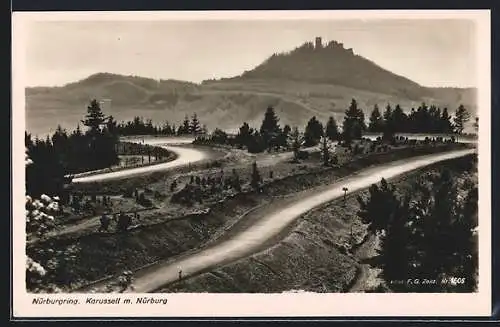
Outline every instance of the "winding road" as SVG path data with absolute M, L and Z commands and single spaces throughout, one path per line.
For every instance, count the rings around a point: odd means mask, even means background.
M 465 156 L 474 153 L 475 149 L 452 151 L 444 153 L 421 156 L 408 159 L 400 160 L 363 170 L 334 184 L 324 187 L 299 201 L 287 206 L 277 209 L 261 218 L 254 224 L 236 234 L 232 238 L 201 250 L 188 256 L 169 262 L 161 263 L 152 267 L 148 267 L 146 272 L 137 271 L 130 292 L 137 292 L 142 293 L 153 292 L 169 284 L 178 280 L 180 268 L 184 279 L 220 265 L 228 263 L 255 253 L 265 243 L 279 235 L 281 231 L 293 222 L 300 216 L 316 207 L 340 197 L 344 194 L 343 188 L 348 187 L 348 194 L 368 187 L 372 184 L 378 183 L 382 177 L 389 179 L 410 171 L 441 161 Z
M 167 170 L 195 163 L 208 158 L 207 154 L 200 150 L 192 148 L 184 147 L 181 145 L 191 144 L 194 138 L 152 137 L 135 137 L 123 139 L 126 141 L 158 146 L 164 148 L 177 154 L 177 158 L 168 162 L 127 169 L 116 171 L 97 173 L 89 175 L 81 174 L 81 176 L 75 174 L 72 183 L 86 183 L 123 178 L 148 173 Z M 266 166 L 274 164 L 279 161 L 288 159 L 292 157 L 292 152 L 285 152 L 264 157 L 257 160 L 258 166 Z M 402 134 L 400 136 L 407 136 L 413 139 L 422 140 L 427 136 L 431 137 L 436 137 L 441 135 L 424 135 Z M 476 143 L 477 141 L 473 139 L 461 138 L 459 143 Z M 380 135 L 365 135 L 365 137 L 374 140 Z M 445 136 L 446 139 L 451 136 Z
M 148 138 L 142 139 L 138 138 L 132 139 L 127 139 L 127 141 L 140 143 L 162 147 L 177 154 L 177 158 L 168 162 L 133 168 L 110 172 L 98 173 L 86 176 L 75 176 L 72 181 L 74 183 L 86 183 L 128 177 L 141 174 L 167 170 L 191 164 L 208 158 L 207 154 L 197 149 L 179 146 L 179 145 L 192 143 L 193 139 L 187 138 L 178 139 L 174 138 L 160 138 Z

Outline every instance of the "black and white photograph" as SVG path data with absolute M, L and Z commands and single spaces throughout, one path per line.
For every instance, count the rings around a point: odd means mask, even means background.
M 384 295 L 377 303 L 391 301 L 386 294 L 411 296 L 399 304 L 409 307 L 411 299 L 434 293 L 439 304 L 455 312 L 480 306 L 465 297 L 447 300 L 447 296 L 474 296 L 489 300 L 490 206 L 489 126 L 490 122 L 489 11 L 453 11 L 429 12 L 416 10 L 399 12 L 383 11 L 314 12 L 156 13 L 18 13 L 13 16 L 13 128 L 15 169 L 14 217 L 14 283 L 24 302 L 40 314 L 52 310 L 70 310 L 76 315 L 97 310 L 104 316 L 122 306 L 122 314 L 145 310 L 127 304 L 154 306 L 157 314 L 175 315 L 176 295 L 199 296 L 205 300 L 231 294 L 235 306 L 239 295 L 260 295 L 263 299 L 257 307 L 280 305 L 279 295 L 293 302 L 294 311 L 312 305 L 311 314 L 338 313 L 342 300 L 299 300 L 308 296 L 356 295 L 361 299 Z M 358 307 L 344 312 L 375 313 L 362 299 Z M 194 303 L 185 312 L 200 314 L 210 312 Z M 422 307 L 433 308 L 432 300 Z M 78 305 L 94 306 L 83 310 Z

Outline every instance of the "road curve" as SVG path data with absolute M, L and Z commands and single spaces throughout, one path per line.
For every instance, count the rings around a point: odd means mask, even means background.
M 207 158 L 207 156 L 204 152 L 191 148 L 176 146 L 178 145 L 191 143 L 193 140 L 188 138 L 184 139 L 162 138 L 153 138 L 145 139 L 138 138 L 134 139 L 129 139 L 126 141 L 158 146 L 176 153 L 178 157 L 174 160 L 168 162 L 133 168 L 111 172 L 99 173 L 93 175 L 83 176 L 75 176 L 72 181 L 74 183 L 84 183 L 100 181 L 128 177 L 136 175 L 170 169 L 186 165 L 200 161 Z
M 357 191 L 379 182 L 382 177 L 389 179 L 410 171 L 441 161 L 460 157 L 474 153 L 475 149 L 469 149 L 425 156 L 402 160 L 363 170 L 356 174 L 343 180 L 342 183 L 335 183 L 326 189 L 313 195 L 309 196 L 298 202 L 281 210 L 277 210 L 262 219 L 256 224 L 243 231 L 231 239 L 175 261 L 161 264 L 145 273 L 137 275 L 130 291 L 142 293 L 153 292 L 170 283 L 178 280 L 179 269 L 181 268 L 183 279 L 207 269 L 213 268 L 219 264 L 233 261 L 250 255 L 257 251 L 261 245 L 278 234 L 298 217 L 316 207 L 320 205 L 333 200 L 343 195 L 343 187 L 348 187 L 348 193 Z

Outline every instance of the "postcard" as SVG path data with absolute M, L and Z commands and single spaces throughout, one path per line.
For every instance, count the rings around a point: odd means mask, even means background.
M 329 11 L 71 12 L 13 12 L 13 50 L 12 168 L 13 211 L 12 314 L 14 318 L 85 318 L 273 317 L 488 316 L 491 310 L 490 17 L 489 10 L 373 10 Z

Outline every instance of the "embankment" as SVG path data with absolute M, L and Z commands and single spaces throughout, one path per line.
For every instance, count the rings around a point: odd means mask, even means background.
M 256 254 L 186 280 L 174 283 L 156 292 L 166 292 L 253 293 L 279 293 L 287 291 L 300 290 L 312 292 L 348 292 L 355 285 L 359 278 L 368 278 L 361 268 L 359 249 L 376 246 L 373 236 L 367 233 L 366 226 L 361 223 L 357 214 L 359 207 L 357 196 L 367 196 L 367 190 L 351 193 L 347 198 L 345 208 L 342 199 L 335 200 L 303 215 L 291 226 L 274 239 L 275 245 Z M 403 191 L 412 185 L 423 173 L 443 167 L 454 167 L 461 173 L 473 156 L 445 161 L 411 172 L 390 180 L 392 184 L 396 185 L 399 191 Z M 364 291 L 360 286 L 356 291 Z
M 207 243 L 216 241 L 229 235 L 225 230 L 236 223 L 248 211 L 276 196 L 283 196 L 296 192 L 331 183 L 360 169 L 376 164 L 414 156 L 461 148 L 459 144 L 416 149 L 403 149 L 389 153 L 379 153 L 357 159 L 341 167 L 327 168 L 317 171 L 296 175 L 273 181 L 263 187 L 263 193 L 257 194 L 252 192 L 239 194 L 222 202 L 210 205 L 210 212 L 169 219 L 154 225 L 142 226 L 124 233 L 94 234 L 73 238 L 60 237 L 38 242 L 35 246 L 60 250 L 75 244 L 78 250 L 75 262 L 66 265 L 58 275 L 65 278 L 55 277 L 54 282 L 62 286 L 74 288 L 95 280 L 118 273 L 126 269 L 137 269 L 146 265 L 197 250 Z M 343 275 L 347 268 L 353 265 L 346 260 L 345 267 L 341 264 L 325 269 L 332 274 L 336 269 Z M 297 265 L 307 262 L 303 256 L 296 256 Z M 289 247 L 290 253 L 286 255 L 293 259 L 296 249 Z M 296 232 L 289 237 L 299 238 L 304 236 Z M 326 242 L 331 238 L 325 237 Z M 26 250 L 30 253 L 30 247 Z M 346 277 L 346 283 L 350 278 Z

